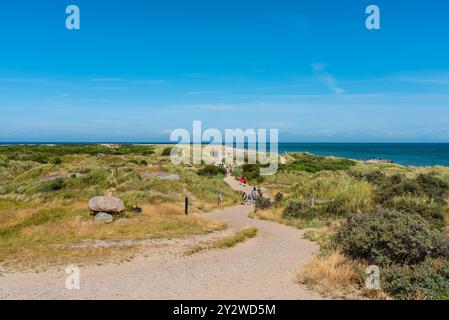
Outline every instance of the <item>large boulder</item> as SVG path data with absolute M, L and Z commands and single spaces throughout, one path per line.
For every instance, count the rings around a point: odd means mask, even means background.
M 94 217 L 94 221 L 99 222 L 112 223 L 114 219 L 113 220 L 113 216 L 107 213 L 101 212 L 97 212 Z
M 100 197 L 95 197 L 89 200 L 88 205 L 89 210 L 93 212 L 114 213 L 120 213 L 124 211 L 125 211 L 125 207 L 124 202 L 120 199 L 114 197 L 108 196 L 98 196 Z

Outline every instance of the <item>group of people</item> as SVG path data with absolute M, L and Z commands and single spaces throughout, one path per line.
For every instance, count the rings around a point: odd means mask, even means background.
M 221 168 L 225 168 L 227 173 L 227 175 L 232 175 L 233 171 L 233 166 L 230 164 L 226 164 L 222 162 L 218 163 L 217 166 Z
M 244 191 L 241 192 L 241 204 L 244 205 L 248 205 L 253 206 L 254 202 L 255 202 L 257 197 L 263 197 L 263 195 L 262 191 L 260 187 L 256 188 L 255 185 L 248 193 Z M 217 198 L 218 200 L 218 205 L 221 206 L 223 202 L 223 195 L 220 191 Z M 248 181 L 247 179 L 242 177 L 238 180 L 243 184 L 246 185 Z
M 241 196 L 242 200 L 241 204 L 244 205 L 248 205 L 252 206 L 255 201 L 257 197 L 262 197 L 263 195 L 262 191 L 259 186 L 259 188 L 256 188 L 255 185 L 249 193 L 247 193 L 244 191 L 242 191 L 242 195 Z
M 240 176 L 239 181 L 241 185 L 246 185 L 248 181 L 249 180 L 245 177 L 241 177 Z

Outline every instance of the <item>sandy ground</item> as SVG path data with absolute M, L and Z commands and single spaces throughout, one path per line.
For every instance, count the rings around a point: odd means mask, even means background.
M 142 255 L 127 263 L 80 267 L 80 290 L 69 290 L 65 288 L 66 275 L 64 270 L 39 273 L 13 273 L 0 277 L 0 299 L 7 299 L 320 299 L 320 296 L 295 283 L 295 277 L 298 270 L 318 248 L 315 244 L 302 238 L 302 233 L 297 229 L 267 221 L 256 220 L 248 218 L 251 208 L 247 206 L 234 206 L 203 215 L 209 219 L 215 219 L 225 222 L 231 231 L 248 226 L 255 226 L 258 230 L 257 236 L 233 248 L 207 251 L 190 256 L 180 255 L 178 251 L 190 242 L 179 241 L 168 245 L 170 250 L 163 249 L 146 257 Z M 237 189 L 242 188 L 233 178 L 226 178 L 227 182 Z

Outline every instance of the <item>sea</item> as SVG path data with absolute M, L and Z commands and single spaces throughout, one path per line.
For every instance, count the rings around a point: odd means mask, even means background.
M 449 143 L 279 143 L 279 153 L 290 152 L 307 152 L 318 155 L 325 156 L 333 156 L 361 160 L 368 160 L 378 158 L 387 159 L 399 164 L 409 166 L 449 166 Z
M 322 156 L 333 156 L 361 160 L 367 160 L 379 158 L 391 160 L 395 163 L 408 166 L 449 166 L 449 143 L 279 143 L 277 151 L 281 154 L 287 152 L 306 152 Z M 29 143 L 32 144 L 88 144 L 86 143 L 59 143 L 44 142 L 40 143 Z M 139 144 L 156 144 L 151 142 L 135 142 Z M 11 144 L 27 144 L 25 143 L 0 143 L 0 145 Z

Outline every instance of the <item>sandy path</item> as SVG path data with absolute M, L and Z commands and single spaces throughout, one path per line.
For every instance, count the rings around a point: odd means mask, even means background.
M 16 273 L 0 277 L 0 299 L 7 299 L 320 299 L 318 295 L 295 283 L 294 279 L 297 271 L 318 248 L 315 244 L 302 238 L 302 234 L 299 230 L 272 222 L 250 219 L 247 214 L 252 210 L 246 206 L 235 206 L 204 215 L 208 218 L 222 220 L 232 229 L 253 226 L 258 229 L 258 236 L 230 249 L 208 251 L 189 256 L 180 256 L 170 252 L 153 255 L 146 257 L 140 256 L 127 263 L 81 267 L 81 289 L 69 291 L 65 287 L 66 275 L 63 270 L 39 273 Z M 236 188 L 241 188 L 237 182 L 229 178 L 227 182 Z

